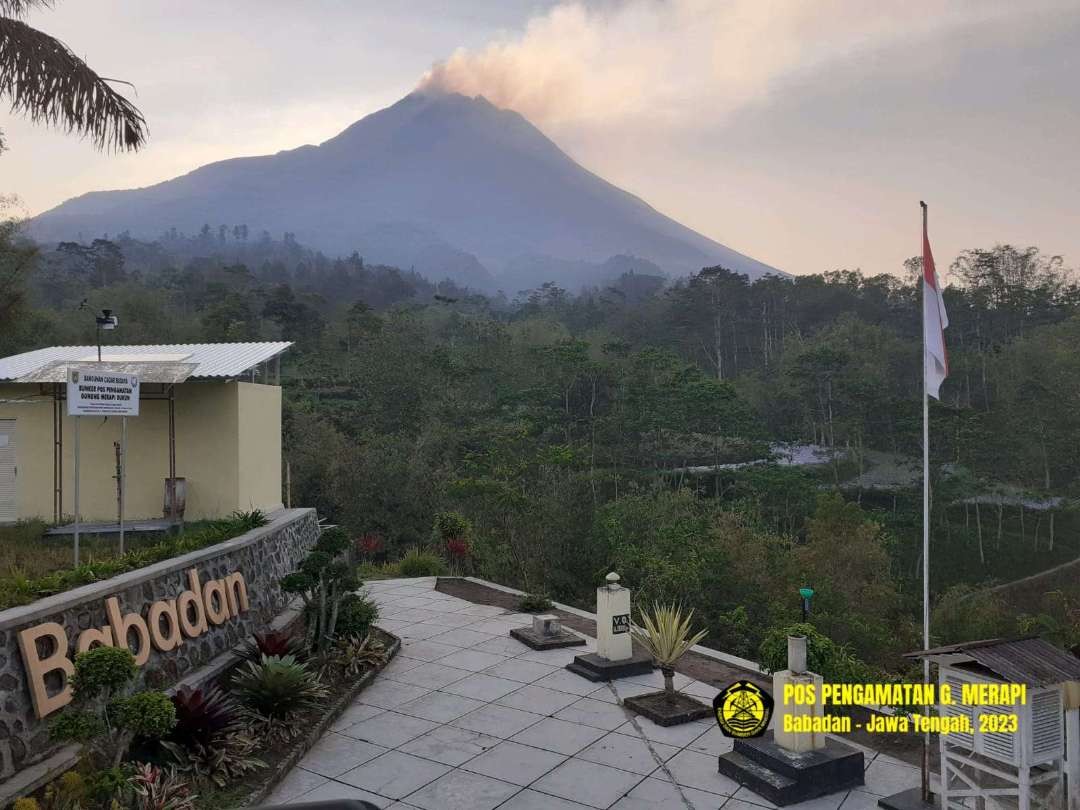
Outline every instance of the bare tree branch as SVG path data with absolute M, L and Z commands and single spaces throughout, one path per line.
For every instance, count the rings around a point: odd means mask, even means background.
M 136 150 L 145 143 L 147 136 L 146 122 L 139 110 L 93 71 L 63 43 L 15 19 L 0 16 L 0 95 L 10 96 L 12 113 L 26 114 L 32 121 L 61 127 L 90 137 L 96 148 L 104 150 Z M 17 12 L 33 5 L 45 5 L 50 0 L 0 0 L 0 8 L 14 7 Z

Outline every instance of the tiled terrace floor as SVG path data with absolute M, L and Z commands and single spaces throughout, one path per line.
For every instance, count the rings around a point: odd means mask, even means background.
M 293 803 L 356 797 L 393 810 L 573 810 L 602 809 L 760 810 L 774 805 L 718 773 L 716 756 L 732 746 L 711 720 L 663 729 L 620 708 L 619 698 L 660 688 L 660 673 L 599 686 L 562 669 L 583 647 L 536 653 L 507 635 L 512 627 L 529 624 L 532 617 L 462 600 L 435 591 L 433 578 L 374 582 L 366 586 L 382 610 L 379 625 L 403 639 L 399 654 L 280 785 L 270 803 Z M 867 750 L 865 787 L 795 806 L 803 810 L 871 810 L 879 797 L 919 784 L 918 770 L 898 760 Z M 675 686 L 710 702 L 717 690 L 679 675 Z

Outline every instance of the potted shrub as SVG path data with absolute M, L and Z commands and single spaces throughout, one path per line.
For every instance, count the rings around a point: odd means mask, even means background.
M 643 612 L 641 618 L 642 627 L 632 627 L 633 636 L 652 656 L 664 677 L 664 690 L 624 699 L 625 706 L 662 726 L 676 725 L 710 716 L 713 708 L 690 696 L 678 692 L 674 687 L 674 667 L 680 658 L 706 635 L 705 629 L 691 635 L 692 609 L 684 616 L 681 606 L 655 604 L 651 613 Z

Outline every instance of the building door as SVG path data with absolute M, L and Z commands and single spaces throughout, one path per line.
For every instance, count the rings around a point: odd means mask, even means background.
M 0 524 L 16 522 L 17 517 L 16 490 L 17 479 L 15 419 L 0 419 Z

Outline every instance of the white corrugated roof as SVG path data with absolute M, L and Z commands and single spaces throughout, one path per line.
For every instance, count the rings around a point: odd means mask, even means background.
M 141 356 L 150 361 L 184 362 L 195 365 L 192 378 L 226 378 L 237 377 L 257 365 L 278 355 L 291 346 L 292 342 L 279 341 L 273 342 L 181 344 L 157 345 L 111 345 L 102 347 L 102 360 L 133 361 Z M 40 349 L 0 359 L 0 381 L 11 381 L 36 372 L 51 363 L 63 362 L 70 363 L 95 361 L 97 357 L 97 345 L 84 346 L 59 346 Z

